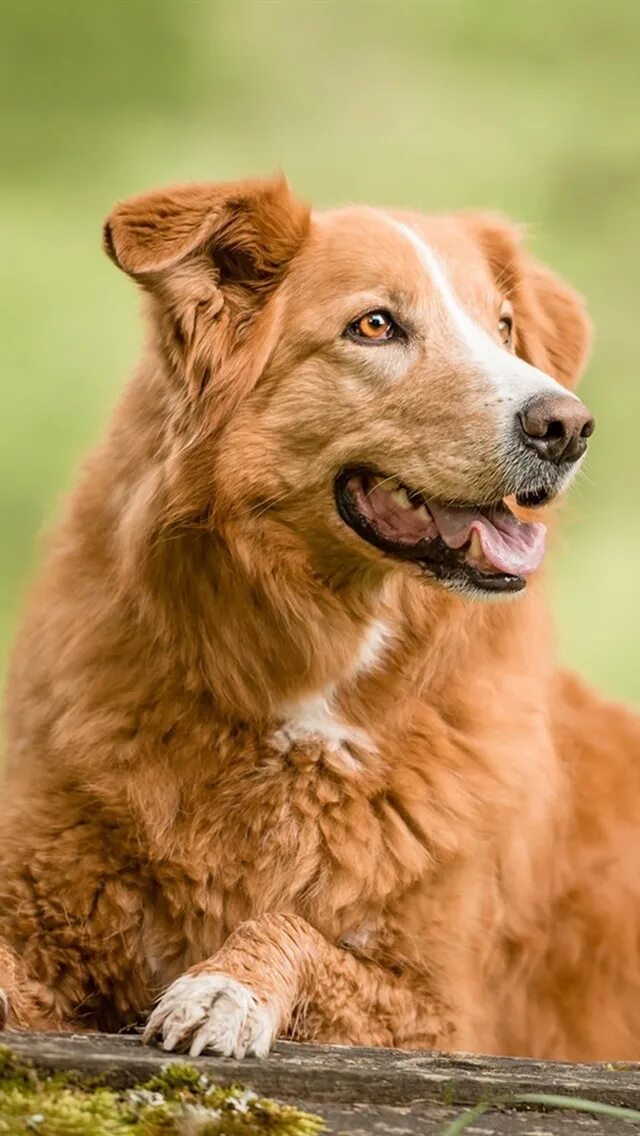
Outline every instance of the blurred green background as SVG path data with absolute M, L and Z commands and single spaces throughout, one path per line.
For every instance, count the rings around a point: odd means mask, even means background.
M 638 237 L 640 233 L 640 5 L 637 0 L 282 0 L 0 0 L 0 81 L 3 85 L 0 288 L 2 413 L 0 419 L 0 664 L 4 662 L 24 592 L 38 557 L 38 536 L 72 477 L 79 457 L 99 434 L 138 347 L 140 336 L 136 292 L 100 252 L 100 223 L 115 200 L 148 187 L 184 180 L 227 178 L 284 168 L 296 188 L 319 205 L 355 200 L 439 210 L 475 205 L 497 209 L 530 224 L 535 249 L 586 293 L 597 330 L 595 354 L 582 390 L 599 423 L 586 471 L 572 493 L 565 529 L 552 557 L 550 589 L 558 619 L 561 656 L 613 694 L 639 699 L 640 606 L 638 602 L 640 450 L 636 436 L 640 413 Z

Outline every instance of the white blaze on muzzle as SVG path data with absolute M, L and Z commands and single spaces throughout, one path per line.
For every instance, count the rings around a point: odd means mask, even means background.
M 452 329 L 455 333 L 457 345 L 463 349 L 474 373 L 482 378 L 484 391 L 488 387 L 495 395 L 495 407 L 499 415 L 500 425 L 507 433 L 513 429 L 515 414 L 537 396 L 547 393 L 561 394 L 566 397 L 578 398 L 550 376 L 504 349 L 480 326 L 475 322 L 460 302 L 446 275 L 443 265 L 436 254 L 411 226 L 382 214 L 385 220 L 412 245 L 446 313 Z

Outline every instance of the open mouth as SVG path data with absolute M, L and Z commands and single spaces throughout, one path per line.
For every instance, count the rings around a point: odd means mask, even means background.
M 461 590 L 479 590 L 485 592 L 516 592 L 525 587 L 527 577 L 538 569 L 544 557 L 546 529 L 542 523 L 526 523 L 518 519 L 502 500 L 490 506 L 453 506 L 426 497 L 397 480 L 371 470 L 359 468 L 342 471 L 335 483 L 335 494 L 338 510 L 345 523 L 364 540 L 396 558 L 414 563 L 437 579 Z M 532 494 L 526 504 L 535 504 L 532 498 L 540 495 Z

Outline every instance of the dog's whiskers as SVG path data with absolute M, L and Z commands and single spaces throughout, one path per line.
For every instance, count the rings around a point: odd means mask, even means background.
M 238 519 L 250 516 L 254 519 L 258 519 L 271 509 L 294 494 L 297 489 L 297 485 L 279 494 L 273 496 L 262 501 L 256 505 L 252 505 L 248 508 L 244 510 L 238 510 L 233 516 Z
M 590 486 L 597 487 L 597 484 L 591 476 L 587 472 L 584 468 L 580 468 L 577 472 L 575 480 L 575 484 L 582 482 L 587 482 Z

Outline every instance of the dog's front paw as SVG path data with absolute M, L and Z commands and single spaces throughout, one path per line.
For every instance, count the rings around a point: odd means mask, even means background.
M 205 1050 L 238 1058 L 246 1056 L 266 1056 L 277 1034 L 276 1014 L 259 1002 L 255 994 L 245 985 L 225 974 L 213 974 L 183 975 L 169 987 L 150 1016 L 143 1035 L 143 1041 L 148 1042 L 159 1036 L 164 1050 L 188 1051 L 191 1056 L 197 1056 Z

